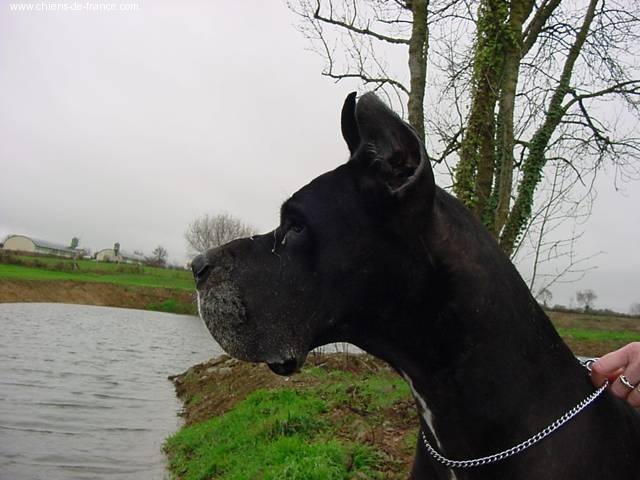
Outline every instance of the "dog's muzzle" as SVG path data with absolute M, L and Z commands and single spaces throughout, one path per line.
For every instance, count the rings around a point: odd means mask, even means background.
M 281 315 L 269 312 L 269 308 L 261 301 L 258 308 L 254 305 L 253 312 L 249 313 L 246 302 L 242 297 L 232 255 L 222 249 L 217 249 L 195 257 L 191 265 L 198 292 L 198 308 L 202 319 L 214 338 L 229 355 L 244 361 L 267 363 L 274 373 L 287 376 L 299 370 L 304 362 L 308 351 L 304 342 L 292 335 L 292 329 L 284 326 L 277 320 Z

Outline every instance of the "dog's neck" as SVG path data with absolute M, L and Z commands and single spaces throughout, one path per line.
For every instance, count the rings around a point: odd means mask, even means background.
M 425 231 L 421 242 L 427 239 L 426 247 L 433 263 L 433 277 L 424 286 L 423 303 L 397 305 L 392 314 L 375 322 L 375 334 L 369 330 L 365 338 L 353 338 L 354 343 L 387 361 L 407 379 L 413 391 L 421 419 L 421 426 L 434 446 L 444 455 L 453 459 L 478 458 L 513 446 L 545 427 L 579 401 L 590 391 L 588 378 L 563 342 L 515 269 L 486 231 L 454 200 L 445 194 L 439 194 L 429 230 L 441 232 L 438 238 Z

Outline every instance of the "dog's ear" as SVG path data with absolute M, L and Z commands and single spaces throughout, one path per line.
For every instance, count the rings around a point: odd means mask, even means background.
M 356 104 L 356 92 L 352 92 L 346 98 L 342 109 L 341 118 L 341 128 L 343 137 L 348 146 L 351 156 L 355 153 L 361 142 L 359 131 L 355 116 Z
M 397 115 L 373 93 L 365 93 L 355 105 L 355 123 L 357 130 L 357 136 L 350 131 L 350 139 L 358 138 L 358 150 L 351 160 L 364 166 L 364 174 L 380 188 L 394 198 L 401 199 L 407 196 L 410 192 L 417 191 L 427 199 L 431 200 L 435 187 L 433 173 L 423 145 L 414 130 Z M 343 112 L 343 135 L 345 131 L 344 118 L 349 96 Z M 351 150 L 353 146 L 347 141 Z

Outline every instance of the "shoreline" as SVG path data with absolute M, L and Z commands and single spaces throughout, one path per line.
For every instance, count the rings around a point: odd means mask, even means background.
M 163 444 L 169 470 L 175 479 L 250 478 L 300 478 L 316 480 L 330 478 L 379 479 L 399 480 L 406 479 L 412 463 L 418 431 L 418 418 L 408 385 L 386 363 L 367 354 L 315 353 L 310 355 L 301 371 L 290 377 L 276 376 L 266 365 L 243 362 L 224 355 L 194 366 L 182 373 L 169 377 L 183 406 L 181 415 L 185 424 Z
M 0 303 L 55 303 L 78 304 L 126 308 L 194 315 L 198 313 L 194 300 L 194 296 L 190 291 L 156 287 L 128 286 L 110 283 L 77 281 L 71 280 L 42 280 L 0 279 Z

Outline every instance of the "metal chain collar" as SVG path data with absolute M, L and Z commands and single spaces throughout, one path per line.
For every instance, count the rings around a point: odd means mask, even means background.
M 488 456 L 465 460 L 452 460 L 445 457 L 435 450 L 428 441 L 423 431 L 420 432 L 424 444 L 428 452 L 434 459 L 448 467 L 457 468 L 466 468 L 484 465 L 496 462 L 512 456 L 526 449 L 540 441 L 552 433 L 577 415 L 599 397 L 605 390 L 610 382 L 606 381 L 603 385 L 594 392 L 548 426 L 528 439 L 511 448 Z M 590 359 L 581 363 L 590 371 L 592 366 L 596 359 Z

